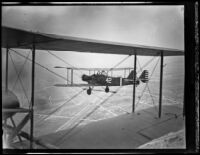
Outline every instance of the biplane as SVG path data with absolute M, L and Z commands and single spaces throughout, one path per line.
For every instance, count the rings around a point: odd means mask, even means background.
M 90 95 L 95 85 L 96 86 L 105 86 L 105 92 L 108 93 L 109 91 L 109 86 L 118 86 L 133 85 L 134 82 L 136 86 L 137 87 L 140 83 L 140 81 L 144 83 L 146 83 L 150 80 L 148 78 L 148 74 L 149 74 L 147 70 L 144 70 L 139 77 L 136 76 L 135 82 L 133 78 L 136 73 L 135 74 L 133 69 L 130 73 L 130 69 L 132 68 L 116 68 L 112 69 L 104 68 L 72 68 L 57 66 L 54 68 L 66 68 L 67 70 L 71 70 L 72 73 L 74 72 L 72 70 L 82 70 L 89 71 L 89 75 L 83 74 L 81 78 L 82 78 L 82 81 L 89 83 L 87 84 L 73 84 L 75 83 L 67 84 L 55 84 L 55 86 L 74 87 L 89 87 L 87 90 L 87 94 Z M 129 69 L 129 74 L 126 78 L 118 77 L 113 77 L 112 75 L 110 76 L 108 75 L 111 70 L 113 71 L 118 70 L 118 71 L 123 70 L 127 70 L 125 69 Z M 94 73 L 95 74 L 90 75 L 90 71 L 94 71 Z M 95 72 L 96 70 L 97 72 L 96 74 Z M 72 79 L 71 79 L 72 81 L 74 80 Z M 73 75 L 72 76 L 73 78 Z
M 33 135 L 34 123 L 34 96 L 35 90 L 34 86 L 35 76 L 35 58 L 36 50 L 68 51 L 85 52 L 110 54 L 133 55 L 134 57 L 134 68 L 132 73 L 136 71 L 137 56 L 161 56 L 160 67 L 160 80 L 159 103 L 159 117 L 161 116 L 162 98 L 162 89 L 163 67 L 163 56 L 180 56 L 185 54 L 182 50 L 153 47 L 147 46 L 138 46 L 138 45 L 104 41 L 73 37 L 50 34 L 46 34 L 37 32 L 33 32 L 14 28 L 2 26 L 2 48 L 6 48 L 6 58 L 5 81 L 5 93 L 2 94 L 3 96 L 2 110 L 4 115 L 2 124 L 3 132 L 7 132 L 11 134 L 11 137 L 9 141 L 12 144 L 14 137 L 18 136 L 19 138 L 22 137 L 26 139 L 30 140 L 30 148 L 33 149 L 33 142 L 38 144 L 39 140 L 36 140 Z M 31 100 L 29 104 L 29 109 L 24 109 L 20 107 L 20 103 L 15 94 L 11 92 L 8 88 L 8 55 L 10 51 L 15 51 L 12 49 L 31 49 L 32 53 L 32 67 L 31 90 Z M 146 70 L 138 79 L 136 76 L 136 74 L 131 74 L 130 77 L 122 79 L 123 78 L 114 77 L 110 80 L 108 76 L 103 74 L 102 72 L 98 75 L 95 74 L 90 76 L 84 75 L 82 80 L 88 82 L 89 85 L 94 84 L 108 85 L 133 84 L 133 111 L 134 113 L 135 101 L 135 88 L 138 83 L 132 81 L 139 81 L 139 79 L 144 82 L 148 81 L 146 76 L 147 74 Z M 28 113 L 18 126 L 15 126 L 14 121 L 12 126 L 8 126 L 6 122 L 9 118 L 12 120 L 16 113 L 21 113 L 19 112 L 23 112 Z M 23 132 L 22 133 L 22 129 L 28 121 L 30 119 L 30 134 Z M 108 89 L 105 91 L 109 91 Z

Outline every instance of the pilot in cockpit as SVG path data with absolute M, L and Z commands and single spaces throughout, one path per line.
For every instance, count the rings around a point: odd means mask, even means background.
M 103 75 L 107 76 L 107 72 L 103 70 L 102 71 L 98 71 L 97 74 L 98 75 Z

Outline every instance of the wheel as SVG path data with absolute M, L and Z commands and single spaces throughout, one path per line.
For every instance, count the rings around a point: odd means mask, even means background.
M 90 87 L 87 91 L 87 94 L 90 95 L 91 95 L 91 89 Z
M 109 92 L 109 88 L 108 85 L 105 89 L 105 92 L 108 93 Z

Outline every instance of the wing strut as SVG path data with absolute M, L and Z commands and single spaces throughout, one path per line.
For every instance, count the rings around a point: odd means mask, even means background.
M 134 71 L 133 82 L 134 80 L 133 87 L 133 100 L 132 111 L 134 114 L 135 108 L 135 98 L 136 88 L 136 84 L 135 86 L 136 82 L 135 84 L 136 78 L 136 66 L 137 62 L 136 64 L 137 60 L 137 56 L 135 52 L 134 63 Z
M 124 69 L 124 78 L 126 78 L 126 69 Z
M 8 58 L 9 48 L 7 46 L 6 51 L 6 71 L 5 84 L 5 89 L 7 93 L 8 90 Z
M 73 69 L 71 67 L 71 85 L 73 85 Z
M 69 84 L 69 69 L 67 67 L 67 84 Z
M 160 119 L 161 116 L 162 106 L 162 91 L 163 77 L 163 51 L 161 51 L 161 56 L 160 69 L 160 87 L 159 100 L 159 115 L 158 113 Z
M 34 82 L 35 78 L 35 43 L 33 43 L 32 56 L 32 76 L 31 81 L 32 79 L 31 86 L 32 89 L 31 94 L 31 101 L 30 110 L 31 116 L 30 114 L 31 118 L 30 116 L 31 119 L 30 124 L 30 149 L 33 149 L 33 131 L 34 125 L 33 127 L 34 123 L 34 119 L 33 121 L 34 117 L 34 107 L 33 109 L 34 105 L 34 84 L 35 80 Z

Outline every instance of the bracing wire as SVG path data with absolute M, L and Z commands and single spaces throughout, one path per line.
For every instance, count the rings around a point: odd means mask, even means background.
M 147 87 L 150 95 L 152 99 L 154 107 L 155 107 L 156 111 L 158 111 L 158 110 L 154 101 L 152 94 L 151 94 L 149 86 Z M 148 85 L 148 84 L 147 83 L 147 85 Z
M 55 75 L 63 79 L 63 80 L 67 80 L 65 81 L 71 82 L 69 80 L 62 76 L 52 71 L 46 67 L 45 67 L 37 62 L 34 63 L 36 64 L 42 68 L 45 69 Z M 19 53 L 19 52 L 16 51 L 12 49 L 9 49 L 13 51 L 18 55 L 22 57 L 26 58 L 24 55 Z M 27 58 L 29 61 L 33 61 L 29 58 Z
M 61 61 L 70 66 L 79 70 L 82 75 L 84 73 L 82 72 L 81 71 L 78 67 L 75 67 L 61 58 L 57 56 L 48 50 L 47 51 L 47 52 Z M 131 56 L 129 55 L 115 65 L 111 68 L 108 70 L 110 71 L 117 67 L 118 66 L 122 63 L 128 58 Z M 81 76 L 77 74 L 79 77 Z
M 98 106 L 92 110 L 87 116 L 84 117 L 84 119 L 88 118 L 92 113 L 94 113 L 99 107 L 102 106 L 106 101 L 116 94 L 115 93 L 113 93 L 105 99 L 99 96 L 97 96 L 98 97 L 104 100 L 103 101 L 102 100 L 100 104 L 98 104 Z M 122 87 L 121 85 L 119 88 L 117 88 L 116 92 L 118 92 Z M 96 95 L 95 95 L 96 96 Z
M 158 57 L 158 60 L 152 71 L 151 75 L 150 76 L 150 80 L 155 70 L 160 59 Z M 140 96 L 144 96 L 143 95 L 143 94 L 145 90 L 147 87 L 147 85 L 145 85 L 145 87 Z M 136 102 L 136 106 L 137 106 L 141 99 L 141 97 L 140 97 L 137 103 Z
M 152 62 L 156 57 L 155 55 L 153 58 L 149 60 L 146 64 L 139 69 L 140 70 L 136 72 L 138 73 L 141 72 L 144 68 Z
M 47 52 L 61 61 L 65 63 L 65 64 L 70 66 L 76 69 L 78 69 L 81 74 L 83 74 L 83 72 L 77 67 L 75 67 L 69 63 L 65 60 L 59 57 L 48 50 L 47 51 Z M 75 73 L 79 78 L 81 76 Z
M 90 116 L 101 106 L 111 97 L 116 94 L 111 94 L 111 95 L 107 97 L 107 98 L 100 102 L 100 104 L 99 104 L 90 112 L 84 117 L 76 123 L 73 127 L 68 130 L 68 133 L 67 131 L 65 135 L 69 135 L 67 134 L 71 133 L 72 129 L 73 130 L 81 123 Z M 121 85 L 117 90 L 117 91 L 123 87 Z M 62 138 L 58 141 L 61 142 L 62 142 L 63 138 Z M 101 97 L 97 96 L 100 98 L 103 98 Z M 61 136 L 64 137 L 66 136 Z
M 129 55 L 123 59 L 111 68 L 108 70 L 110 71 L 117 67 L 118 66 L 130 57 L 132 55 Z M 143 67 L 140 67 L 140 70 L 137 72 L 139 72 L 144 68 L 156 58 L 155 56 L 147 62 Z M 102 86 L 102 88 L 103 88 L 103 87 Z
M 34 63 L 39 66 L 44 69 L 45 69 L 55 75 L 67 81 L 69 81 L 69 80 L 62 76 L 58 74 L 43 66 L 37 62 Z M 21 54 L 18 52 L 12 49 L 9 49 L 13 51 L 18 55 L 24 58 L 27 58 L 22 54 Z M 30 57 L 29 59 L 28 57 L 27 60 L 31 61 Z
M 123 59 L 111 68 L 108 70 L 110 71 L 114 69 L 126 60 L 132 55 L 129 55 Z
M 45 120 L 55 113 L 60 109 L 67 103 L 74 99 L 76 97 L 80 95 L 81 95 L 81 94 L 84 90 L 83 89 L 69 99 L 67 100 L 55 109 L 48 114 L 45 118 L 42 119 Z
M 27 61 L 28 56 L 29 58 L 30 53 L 30 51 L 27 55 L 25 60 L 17 76 L 17 78 L 12 88 L 12 90 L 14 90 L 18 80 L 19 80 L 20 75 L 22 72 Z
M 24 87 L 22 81 L 20 77 L 19 76 L 19 80 L 25 95 L 28 102 L 29 104 L 29 100 Z M 14 61 L 9 51 L 9 55 L 13 64 L 16 74 L 18 74 L 17 71 Z
M 113 70 L 122 63 L 130 57 L 132 55 L 129 55 L 127 56 L 119 62 L 113 66 L 113 67 L 108 70 L 108 72 Z M 102 88 L 103 88 L 103 87 L 102 86 Z
M 146 83 L 150 96 L 153 102 L 154 107 L 155 105 L 156 110 L 158 109 L 156 108 L 154 100 L 149 87 L 148 84 L 149 83 Z M 141 66 L 139 61 L 138 59 L 138 64 L 141 70 Z M 141 97 L 142 99 L 142 96 Z
M 77 69 L 81 72 L 82 75 L 84 73 L 82 72 L 81 71 L 78 67 L 75 67 L 69 63 L 65 60 L 59 57 L 48 50 L 47 51 L 47 52 L 61 61 L 65 63 L 65 64 Z M 122 63 L 128 58 L 132 55 L 129 55 L 115 65 L 111 68 L 108 70 L 110 71 L 117 67 L 118 66 Z M 81 76 L 77 74 L 78 78 L 79 77 Z

